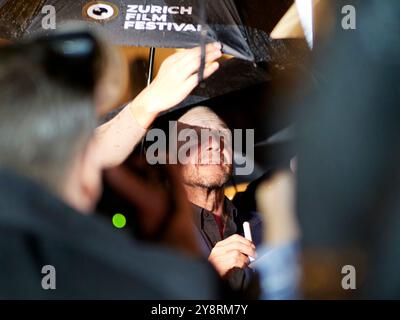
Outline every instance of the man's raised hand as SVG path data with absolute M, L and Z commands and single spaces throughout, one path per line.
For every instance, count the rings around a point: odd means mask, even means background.
M 172 55 L 163 62 L 157 76 L 148 88 L 142 91 L 135 100 L 131 102 L 130 107 L 139 124 L 145 128 L 149 127 L 159 113 L 172 108 L 184 100 L 196 87 L 199 83 L 198 73 L 201 65 L 201 48 L 197 47 L 192 49 L 183 50 Z M 219 63 L 215 61 L 222 56 L 221 48 L 221 44 L 217 43 L 213 43 L 206 46 L 206 53 L 204 75 L 204 79 L 209 78 L 219 67 Z

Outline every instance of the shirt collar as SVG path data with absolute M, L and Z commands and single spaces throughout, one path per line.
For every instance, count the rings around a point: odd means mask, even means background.
M 237 218 L 238 214 L 238 210 L 234 205 L 229 199 L 225 197 L 224 201 L 225 211 L 224 209 L 225 214 L 227 214 L 229 218 L 233 219 Z M 192 204 L 196 216 L 200 216 L 203 214 L 206 218 L 211 216 L 213 219 L 212 213 L 206 209 L 194 204 Z

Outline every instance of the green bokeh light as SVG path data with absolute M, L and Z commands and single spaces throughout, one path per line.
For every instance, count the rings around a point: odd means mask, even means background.
M 119 213 L 118 213 L 113 216 L 112 221 L 115 228 L 121 229 L 125 227 L 126 223 L 126 219 L 124 215 Z

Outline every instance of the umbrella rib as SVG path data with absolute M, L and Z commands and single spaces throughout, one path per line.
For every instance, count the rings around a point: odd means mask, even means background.
M 0 8 L 0 33 L 2 37 L 11 38 L 13 39 L 20 38 L 28 27 L 33 19 L 37 15 L 44 4 L 45 0 L 28 0 L 20 1 L 10 0 L 6 0 L 5 4 Z

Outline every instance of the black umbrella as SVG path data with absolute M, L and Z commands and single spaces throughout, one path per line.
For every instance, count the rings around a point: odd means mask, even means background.
M 264 43 L 270 43 L 270 47 L 276 47 L 273 40 L 267 37 L 270 31 L 248 17 L 252 15 L 257 16 L 257 12 L 264 12 L 261 8 L 267 8 L 270 12 L 264 16 L 266 21 L 272 20 L 275 24 L 281 15 L 293 0 L 278 1 L 274 0 L 265 2 L 260 0 L 243 1 L 238 10 L 234 0 L 115 0 L 102 1 L 81 0 L 0 0 L 0 37 L 15 39 L 38 32 L 48 31 L 52 26 L 48 23 L 51 12 L 48 5 L 55 9 L 56 18 L 54 27 L 70 21 L 85 21 L 91 26 L 101 26 L 101 30 L 114 44 L 147 47 L 185 48 L 198 46 L 201 41 L 208 42 L 218 41 L 222 43 L 224 52 L 239 58 L 251 61 L 268 60 L 268 53 L 253 52 L 259 47 L 268 50 Z M 252 6 L 242 6 L 248 3 Z M 269 9 L 275 7 L 275 12 Z M 243 15 L 245 23 L 241 22 Z
M 0 0 L 2 14 L 0 14 L 0 34 L 8 38 L 16 38 L 39 31 L 44 31 L 48 26 L 46 16 L 50 11 L 41 12 L 44 6 L 50 5 L 55 8 L 57 25 L 70 21 L 86 21 L 89 25 L 102 26 L 102 31 L 106 33 L 115 44 L 132 46 L 182 48 L 193 47 L 199 45 L 202 34 L 206 37 L 206 42 L 219 41 L 223 43 L 225 52 L 234 56 L 252 61 L 254 57 L 247 43 L 245 31 L 241 28 L 242 24 L 237 10 L 232 0 L 121 0 L 96 1 L 78 0 L 73 1 L 59 0 L 39 0 L 35 1 L 9 0 Z
M 250 10 L 239 12 L 234 0 L 117 0 L 99 1 L 77 0 L 72 1 L 62 0 L 0 0 L 0 38 L 19 39 L 40 32 L 50 32 L 42 27 L 49 27 L 49 5 L 55 7 L 57 27 L 71 21 L 85 21 L 89 26 L 98 29 L 115 44 L 146 47 L 188 48 L 215 41 L 222 42 L 224 52 L 249 63 L 238 63 L 239 67 L 233 72 L 232 63 L 226 64 L 231 67 L 226 73 L 230 77 L 224 77 L 227 82 L 218 86 L 224 90 L 214 90 L 208 86 L 198 91 L 192 99 L 183 104 L 186 105 L 257 83 L 269 80 L 265 70 L 259 68 L 252 62 L 267 62 L 284 69 L 286 64 L 293 63 L 293 54 L 296 60 L 301 61 L 306 46 L 304 40 L 272 40 L 265 31 L 254 28 L 254 24 L 248 18 Z M 279 14 L 273 14 L 274 22 L 292 0 L 286 0 L 283 7 L 280 1 L 267 1 L 267 8 L 273 7 L 272 3 L 276 3 Z M 249 7 L 256 11 L 265 5 L 265 1 L 253 0 L 257 5 Z M 151 80 L 154 52 L 152 48 L 150 55 L 150 65 L 149 80 Z M 243 15 L 247 25 L 242 22 L 241 14 Z M 212 85 L 219 84 L 215 80 Z M 268 15 L 264 18 L 268 20 Z

